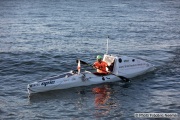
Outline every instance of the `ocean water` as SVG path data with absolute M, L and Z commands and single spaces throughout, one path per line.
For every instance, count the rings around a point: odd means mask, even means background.
M 63 119 L 72 120 L 97 119 L 118 120 L 122 119 L 129 120 L 140 119 L 134 117 L 134 113 L 176 113 L 180 114 L 180 24 L 180 0 L 84 0 L 0 0 L 0 98 L 0 119 L 5 120 L 33 120 L 50 119 L 54 120 Z M 77 68 L 76 59 L 80 59 L 92 64 L 95 60 L 97 54 L 103 55 L 106 51 L 106 40 L 109 35 L 109 53 L 136 57 L 150 62 L 156 66 L 156 70 L 152 72 L 132 79 L 130 83 L 117 82 L 109 84 L 94 85 L 86 87 L 80 87 L 63 90 L 59 90 L 36 94 L 29 97 L 27 91 L 27 84 L 52 76 L 60 74 Z M 82 66 L 82 70 L 91 70 L 86 66 Z M 167 120 L 180 118 L 175 118 L 166 118 Z M 97 90 L 104 91 L 97 93 Z

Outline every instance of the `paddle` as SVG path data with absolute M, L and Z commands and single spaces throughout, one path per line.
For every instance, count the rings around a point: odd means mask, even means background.
M 120 76 L 116 75 L 111 72 L 108 73 L 116 76 L 120 78 L 121 79 L 126 82 L 130 82 L 131 81 L 127 78 L 123 76 Z M 80 63 L 86 65 L 90 66 L 94 68 L 94 67 L 93 66 L 93 65 L 87 63 L 81 60 L 80 59 Z M 78 60 L 75 61 L 78 63 Z M 95 69 L 99 69 L 97 68 L 95 68 Z

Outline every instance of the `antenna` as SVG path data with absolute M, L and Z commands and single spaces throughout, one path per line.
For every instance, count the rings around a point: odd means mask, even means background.
M 108 54 L 108 52 L 109 46 L 108 48 L 109 41 L 109 37 L 108 35 L 107 42 L 107 49 L 106 54 Z

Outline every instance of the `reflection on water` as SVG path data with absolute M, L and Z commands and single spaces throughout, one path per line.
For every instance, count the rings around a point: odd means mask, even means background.
M 94 90 L 92 90 L 95 94 L 95 99 L 94 103 L 95 101 L 95 106 L 98 107 L 105 104 L 108 100 L 110 97 L 110 93 L 111 95 L 110 91 L 111 89 L 106 85 L 102 86 L 104 87 L 96 87 L 92 89 Z
M 101 85 L 98 87 L 94 87 L 93 89 L 93 85 L 90 89 L 84 89 L 84 87 L 75 88 L 63 90 L 58 90 L 35 94 L 29 97 L 29 101 L 28 105 L 29 105 L 33 108 L 37 108 L 42 111 L 41 114 L 45 114 L 45 110 L 49 110 L 52 111 L 52 110 L 60 112 L 59 114 L 61 114 L 65 119 L 67 115 L 71 115 L 74 116 L 74 114 L 79 114 L 79 116 L 88 117 L 88 116 L 92 116 L 97 118 L 106 117 L 110 115 L 110 113 L 114 113 L 114 111 L 118 109 L 117 105 L 116 104 L 116 99 L 113 99 L 112 95 L 115 93 L 110 85 Z M 87 114 L 85 112 L 87 111 L 92 111 L 92 115 L 91 113 Z M 36 111 L 33 109 L 29 110 L 32 111 Z M 43 106 L 50 106 L 48 107 L 41 107 Z
M 113 91 L 109 85 L 104 85 L 100 87 L 96 87 L 92 89 L 93 92 L 95 96 L 94 100 L 95 110 L 95 114 L 97 117 L 100 116 L 107 116 L 111 111 L 112 109 L 113 111 L 113 108 L 117 107 L 117 106 L 114 100 L 111 99 L 111 95 L 113 94 Z

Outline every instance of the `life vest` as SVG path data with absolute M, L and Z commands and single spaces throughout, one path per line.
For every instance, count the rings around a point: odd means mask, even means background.
M 107 73 L 106 68 L 108 65 L 106 62 L 102 61 L 101 60 L 101 64 L 100 62 L 95 62 L 93 66 L 96 68 L 98 73 Z

